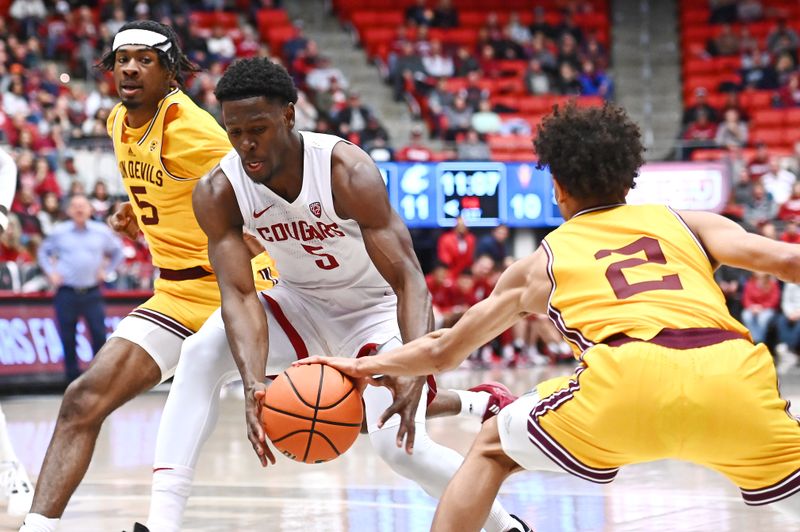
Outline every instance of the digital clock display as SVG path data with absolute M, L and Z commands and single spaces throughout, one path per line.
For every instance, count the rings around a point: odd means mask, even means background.
M 436 165 L 438 219 L 439 225 L 445 227 L 455 225 L 455 219 L 461 215 L 470 226 L 496 226 L 501 218 L 501 209 L 504 205 L 506 167 L 503 163 L 459 162 L 447 162 Z

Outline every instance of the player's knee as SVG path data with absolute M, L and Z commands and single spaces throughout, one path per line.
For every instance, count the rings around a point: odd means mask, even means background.
M 469 452 L 471 454 L 479 454 L 483 457 L 492 461 L 499 467 L 507 471 L 509 474 L 520 469 L 519 465 L 506 455 L 502 448 L 497 422 L 496 416 L 484 422 Z
M 59 422 L 88 427 L 101 424 L 110 411 L 108 395 L 104 394 L 96 379 L 89 373 L 85 373 L 71 383 L 66 389 L 59 413 Z

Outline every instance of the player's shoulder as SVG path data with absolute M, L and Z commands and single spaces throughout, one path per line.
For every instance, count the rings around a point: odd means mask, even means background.
M 113 128 L 115 121 L 117 118 L 118 113 L 122 111 L 123 107 L 122 103 L 118 102 L 111 110 L 108 116 L 107 121 L 107 131 L 110 137 L 113 132 Z

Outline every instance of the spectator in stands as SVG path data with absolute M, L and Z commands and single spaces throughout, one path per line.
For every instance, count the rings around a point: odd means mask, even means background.
M 463 140 L 458 141 L 456 148 L 458 160 L 479 161 L 491 160 L 491 152 L 488 144 L 482 141 L 477 131 L 470 127 L 466 132 Z
M 579 82 L 581 86 L 581 94 L 585 96 L 599 96 L 604 99 L 608 100 L 613 98 L 613 86 L 611 80 L 604 72 L 597 70 L 595 64 L 589 60 L 583 60 L 582 69 L 579 78 Z
M 433 10 L 426 6 L 426 0 L 416 0 L 414 4 L 406 8 L 405 13 L 405 22 L 418 26 L 428 26 L 432 24 L 435 15 Z
M 778 214 L 778 218 L 783 221 L 793 221 L 800 222 L 800 182 L 796 181 L 792 187 L 792 193 L 788 200 L 781 205 Z
M 371 146 L 373 142 L 380 139 L 386 144 L 389 140 L 389 135 L 386 129 L 380 123 L 375 115 L 371 114 L 367 118 L 366 126 L 360 131 L 361 142 L 363 146 Z
M 793 28 L 788 26 L 786 17 L 781 16 L 778 20 L 776 26 L 768 35 L 766 41 L 767 50 L 772 54 L 776 56 L 782 52 L 787 51 L 794 54 L 800 45 L 800 38 Z
M 480 65 L 477 59 L 467 46 L 462 45 L 457 49 L 455 61 L 455 77 L 464 77 L 473 71 L 480 71 Z
M 527 53 L 530 59 L 537 59 L 541 64 L 543 69 L 549 73 L 553 74 L 556 72 L 557 66 L 556 58 L 548 48 L 546 39 L 544 33 L 540 32 L 536 32 L 533 36 Z
M 453 229 L 442 234 L 437 243 L 437 255 L 438 261 L 446 266 L 451 279 L 456 279 L 460 273 L 468 271 L 472 264 L 474 259 L 475 243 L 476 245 L 475 237 L 469 230 L 463 218 L 459 216 Z
M 37 196 L 41 196 L 47 192 L 54 192 L 60 198 L 62 194 L 61 189 L 46 157 L 38 157 L 35 162 L 34 173 L 34 192 Z
M 42 231 L 37 215 L 40 209 L 38 196 L 34 193 L 33 189 L 21 182 L 10 211 L 16 215 L 19 222 L 22 235 L 22 244 L 29 246 L 33 249 L 38 245 Z
M 755 343 L 765 342 L 768 328 L 780 303 L 780 289 L 774 277 L 760 272 L 756 272 L 745 282 L 743 301 L 742 322 L 749 330 Z
M 800 73 L 794 72 L 789 78 L 787 84 L 781 87 L 778 93 L 777 106 L 784 108 L 800 107 Z
M 333 65 L 330 58 L 326 56 L 319 56 L 314 64 L 308 71 L 305 79 L 307 87 L 317 92 L 323 92 L 328 90 L 332 79 L 336 79 L 338 86 L 347 89 L 348 85 L 348 80 L 340 69 Z
M 499 132 L 502 126 L 502 122 L 499 114 L 493 111 L 489 100 L 481 100 L 479 104 L 478 111 L 473 114 L 471 120 L 471 126 L 478 134 L 482 136 L 486 134 L 495 133 Z
M 758 142 L 756 145 L 756 151 L 752 158 L 747 163 L 747 171 L 750 180 L 760 180 L 761 176 L 768 172 L 770 168 L 771 157 L 768 146 L 763 142 Z
M 725 298 L 727 308 L 735 319 L 740 319 L 742 308 L 742 283 L 747 272 L 743 270 L 726 265 L 721 265 L 715 272 L 714 277 L 722 292 Z
M 788 169 L 794 173 L 800 179 L 800 139 L 794 143 L 792 152 L 784 161 Z
M 359 93 L 355 91 L 351 91 L 348 97 L 346 105 L 335 117 L 337 123 L 340 127 L 344 123 L 348 124 L 349 128 L 355 132 L 360 132 L 366 127 L 369 117 L 373 115 L 372 111 L 366 106 L 362 104 Z
M 7 90 L 3 91 L 2 96 L 2 108 L 6 115 L 11 116 L 19 115 L 27 117 L 31 113 L 31 108 L 26 93 L 23 80 L 20 75 L 22 71 L 21 65 L 16 64 L 11 67 L 12 78 L 11 76 Z
M 399 150 L 396 154 L 396 161 L 423 162 L 427 162 L 433 160 L 433 153 L 423 142 L 423 129 L 420 125 L 416 124 L 412 126 L 410 134 L 410 142 Z
M 513 38 L 509 25 L 502 28 L 500 38 L 492 44 L 495 58 L 499 60 L 517 60 L 525 58 L 523 47 Z
M 740 119 L 745 122 L 749 122 L 749 116 L 746 110 L 739 102 L 739 93 L 736 91 L 729 91 L 724 93 L 725 95 L 725 99 L 720 110 L 722 115 L 729 109 L 735 109 L 739 113 Z
M 420 56 L 424 56 L 430 53 L 430 47 L 431 47 L 429 35 L 430 35 L 429 26 L 424 25 L 417 28 L 416 34 L 416 38 L 414 44 L 417 52 Z
M 722 147 L 732 147 L 730 146 L 742 147 L 747 144 L 748 136 L 748 128 L 745 122 L 741 120 L 738 111 L 734 109 L 729 109 L 725 112 L 723 122 L 719 125 L 716 136 L 716 144 Z
M 36 214 L 39 221 L 39 225 L 43 236 L 49 235 L 56 224 L 63 219 L 59 199 L 54 192 L 47 192 L 42 196 L 41 203 L 41 210 Z
M 793 218 L 786 222 L 783 232 L 780 237 L 781 241 L 789 243 L 796 244 L 800 243 L 800 232 L 798 229 L 798 218 Z
M 444 326 L 445 321 L 449 322 L 448 317 L 451 312 L 452 302 L 452 293 L 454 286 L 453 279 L 449 276 L 447 267 L 444 263 L 437 262 L 431 272 L 425 276 L 426 284 L 431 295 L 435 328 L 440 328 Z
M 719 121 L 717 110 L 707 102 L 707 90 L 703 87 L 698 87 L 694 93 L 694 103 L 685 109 L 682 121 L 684 125 L 697 121 L 698 117 L 698 112 L 702 109 L 707 115 L 709 120 L 715 123 Z
M 551 39 L 555 39 L 556 36 L 554 27 L 547 22 L 547 16 L 545 8 L 540 5 L 533 9 L 534 16 L 533 21 L 530 26 L 530 34 L 535 37 L 537 33 L 541 35 L 542 40 Z
M 22 242 L 22 234 L 19 220 L 14 213 L 8 215 L 8 225 L 6 229 L 0 236 L 0 262 L 15 262 L 23 264 L 28 264 L 33 262 L 32 257 L 25 245 Z
M 730 56 L 738 54 L 741 48 L 739 36 L 733 30 L 730 24 L 724 24 L 721 29 L 720 33 L 715 37 L 709 39 L 707 46 L 707 51 L 713 56 Z
M 431 46 L 430 53 L 422 57 L 422 63 L 428 76 L 437 78 L 446 77 L 452 77 L 455 71 L 453 59 L 450 56 L 443 53 L 442 44 L 440 40 L 436 39 L 431 41 Z
M 47 10 L 43 0 L 14 0 L 10 6 L 8 13 L 12 18 L 16 20 L 21 30 L 21 37 L 25 38 L 36 35 L 40 26 L 47 15 Z
M 104 25 L 109 35 L 115 35 L 127 21 L 127 19 L 124 8 L 120 6 L 109 5 L 113 10 L 111 13 L 111 17 L 104 20 Z
M 74 153 L 70 152 L 65 153 L 62 161 L 56 171 L 56 178 L 59 184 L 62 189 L 68 189 L 71 185 L 71 183 L 82 179 L 75 165 Z
M 539 59 L 533 58 L 528 61 L 528 66 L 523 77 L 527 92 L 532 95 L 542 95 L 552 92 L 552 83 L 550 74 L 544 70 Z
M 481 53 L 479 61 L 480 69 L 483 78 L 492 78 L 490 79 L 498 78 L 502 75 L 502 71 L 498 62 L 498 58 L 496 55 L 495 48 L 490 44 L 484 44 L 480 49 Z M 471 72 L 468 76 L 473 73 Z
M 492 258 L 497 267 L 501 267 L 505 264 L 506 260 L 509 256 L 508 247 L 509 228 L 504 224 L 500 224 L 492 229 L 490 233 L 482 237 L 478 242 L 475 255 L 479 256 L 486 255 Z
M 390 76 L 394 89 L 394 95 L 395 101 L 400 101 L 404 93 L 414 91 L 417 80 L 424 80 L 426 76 L 426 72 L 422 59 L 411 42 L 408 42 L 403 45 L 402 54 L 398 56 L 395 66 L 394 72 L 390 72 Z
M 774 157 L 770 160 L 769 171 L 760 177 L 766 191 L 778 205 L 782 205 L 790 198 L 796 179 L 795 175 L 787 170 L 781 167 L 778 159 Z
M 394 160 L 394 150 L 388 145 L 387 140 L 381 137 L 377 137 L 369 144 L 364 143 L 362 138 L 362 143 L 367 154 L 376 162 L 386 162 Z
M 778 339 L 779 343 L 776 346 L 776 353 L 781 356 L 784 356 L 790 352 L 796 354 L 800 343 L 800 284 L 790 283 L 785 283 L 782 288 L 781 303 L 781 313 L 777 319 Z
M 587 38 L 582 47 L 581 57 L 592 62 L 598 70 L 605 70 L 608 66 L 608 53 L 598 39 L 597 34 L 595 33 Z
M 577 45 L 583 42 L 584 38 L 583 30 L 575 23 L 572 11 L 566 10 L 563 15 L 561 23 L 554 28 L 554 32 L 556 40 L 561 41 L 562 46 L 566 37 L 571 37 Z
M 85 116 L 94 116 L 99 109 L 104 108 L 110 110 L 113 108 L 116 103 L 115 99 L 110 95 L 110 83 L 105 79 L 101 78 L 97 82 L 85 101 L 84 108 L 84 112 Z
M 316 92 L 315 104 L 320 113 L 329 117 L 334 116 L 345 107 L 347 100 L 347 95 L 343 87 L 340 86 L 338 78 L 331 78 L 329 82 L 329 86 L 326 91 Z
M 581 61 L 580 58 L 580 51 L 578 47 L 578 42 L 570 33 L 565 33 L 560 40 L 557 60 L 559 67 L 564 63 L 568 63 L 576 70 L 580 68 Z
M 737 3 L 737 20 L 744 23 L 749 23 L 758 21 L 762 19 L 764 15 L 764 11 L 762 3 L 760 0 L 739 0 Z
M 532 36 L 530 29 L 521 23 L 520 17 L 518 12 L 514 11 L 510 13 L 508 22 L 505 28 L 509 37 L 515 42 L 520 45 L 523 45 L 529 42 Z
M 114 271 L 123 258 L 121 243 L 108 226 L 90 219 L 91 207 L 88 197 L 77 195 L 71 198 L 67 212 L 71 220 L 61 224 L 46 238 L 39 251 L 38 257 L 40 266 L 47 275 L 56 291 L 54 299 L 55 311 L 63 347 L 66 378 L 70 382 L 80 376 L 76 352 L 76 328 L 78 319 L 82 316 L 87 323 L 90 333 L 93 352 L 97 353 L 106 340 L 105 314 L 99 285 L 103 283 L 107 273 Z
M 691 154 L 695 148 L 712 147 L 716 145 L 715 140 L 717 129 L 717 125 L 709 120 L 708 114 L 706 110 L 702 108 L 696 112 L 697 119 L 689 123 L 684 132 L 683 137 L 685 149 L 683 151 L 683 160 L 691 160 Z
M 105 181 L 99 178 L 94 184 L 91 194 L 89 198 L 91 208 L 93 213 L 92 218 L 98 221 L 104 222 L 110 211 L 111 206 L 113 202 L 108 192 L 107 186 Z
M 236 58 L 249 58 L 257 56 L 260 48 L 259 38 L 255 31 L 251 26 L 246 25 L 242 27 L 242 38 L 236 45 Z
M 207 46 L 210 58 L 214 61 L 220 61 L 226 63 L 230 62 L 236 56 L 236 48 L 233 40 L 222 25 L 215 25 L 212 30 L 212 34 L 207 41 Z
M 791 77 L 796 74 L 796 65 L 793 53 L 787 52 L 781 52 L 776 58 L 774 67 L 777 86 L 765 88 L 777 88 L 788 84 Z
M 432 26 L 440 28 L 455 28 L 459 26 L 458 10 L 452 5 L 452 0 L 439 0 L 437 7 L 434 9 L 433 14 Z
M 300 19 L 293 20 L 293 24 L 295 35 L 286 41 L 283 46 L 283 53 L 288 65 L 292 64 L 300 52 L 306 48 L 308 40 L 304 33 L 304 22 Z
M 316 124 L 318 117 L 318 111 L 314 104 L 310 102 L 304 91 L 298 89 L 298 101 L 294 104 L 295 112 L 295 127 L 299 130 L 307 130 L 312 131 Z
M 457 136 L 466 132 L 471 126 L 471 121 L 473 110 L 467 105 L 467 101 L 463 95 L 460 94 L 454 98 L 453 105 L 445 108 L 444 111 L 447 127 L 445 133 L 445 140 L 456 140 Z
M 736 0 L 709 0 L 710 7 L 711 9 L 709 22 L 712 24 L 726 23 L 731 24 L 737 21 L 738 14 L 736 4 Z
M 751 196 L 745 205 L 744 216 L 744 221 L 751 226 L 755 227 L 760 225 L 775 218 L 778 209 L 776 204 L 773 199 L 769 196 L 761 182 L 753 182 L 751 189 Z
M 559 70 L 559 75 L 555 82 L 555 89 L 556 93 L 561 95 L 580 96 L 582 88 L 580 82 L 577 78 L 577 73 L 571 62 L 566 61 L 561 63 Z

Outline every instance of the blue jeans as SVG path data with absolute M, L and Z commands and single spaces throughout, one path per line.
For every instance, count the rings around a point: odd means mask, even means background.
M 800 343 L 800 320 L 794 321 L 789 320 L 785 315 L 780 315 L 777 324 L 779 336 L 779 341 L 786 344 L 791 350 L 795 351 Z
M 64 364 L 66 377 L 68 382 L 75 380 L 80 374 L 76 350 L 76 332 L 78 319 L 82 316 L 85 320 L 90 334 L 93 353 L 97 353 L 106 340 L 105 314 L 104 303 L 99 288 L 78 289 L 67 286 L 61 286 L 57 291 L 54 299 L 55 311 L 64 353 Z
M 749 330 L 753 338 L 754 343 L 764 342 L 766 337 L 768 325 L 776 312 L 772 309 L 763 309 L 760 313 L 755 313 L 748 309 L 744 309 L 742 312 L 742 322 Z

